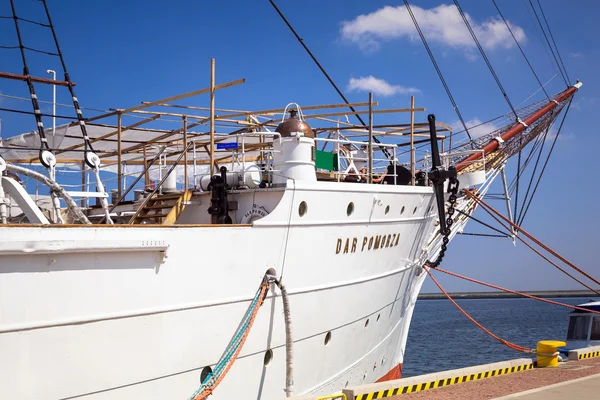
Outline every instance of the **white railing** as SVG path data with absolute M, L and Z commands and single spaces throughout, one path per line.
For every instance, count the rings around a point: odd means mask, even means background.
M 444 153 L 440 154 L 442 165 L 446 168 L 457 163 L 457 162 L 470 155 L 480 153 L 481 157 L 475 160 L 469 162 L 467 165 L 481 164 L 481 169 L 485 170 L 485 153 L 483 149 L 475 149 L 471 150 L 463 150 L 454 152 Z
M 315 142 L 332 143 L 337 154 L 337 171 L 332 171 L 338 182 L 347 176 L 362 176 L 361 172 L 370 159 L 368 153 L 368 143 L 360 141 L 354 141 L 346 139 L 315 138 Z M 392 163 L 397 166 L 396 150 L 398 146 L 395 144 L 373 143 L 372 148 L 387 148 L 392 150 Z M 377 158 L 374 153 L 372 159 L 374 165 L 383 162 L 386 166 L 380 167 L 374 166 L 374 169 L 385 168 L 387 172 L 387 166 L 390 161 L 387 157 Z M 393 174 L 395 185 L 397 175 Z M 345 165 L 342 165 L 342 160 L 345 160 Z M 353 147 L 357 150 L 353 150 L 349 147 Z
M 249 132 L 227 135 L 226 139 L 235 139 L 235 141 L 219 142 L 217 144 L 233 143 L 237 146 L 231 148 L 231 161 L 232 169 L 237 169 L 233 166 L 238 166 L 240 170 L 245 171 L 248 163 L 247 156 L 248 152 L 259 153 L 262 157 L 264 166 L 259 165 L 261 172 L 274 172 L 272 165 L 272 154 L 275 150 L 271 147 L 265 148 L 260 147 L 255 150 L 247 151 L 247 138 L 260 138 L 269 139 L 282 138 L 278 132 L 264 131 L 258 132 Z M 197 162 L 199 158 L 195 145 L 193 148 L 193 178 L 194 186 L 198 187 L 200 178 L 210 172 L 212 166 L 209 166 L 208 172 L 199 172 Z M 268 183 L 271 183 L 271 174 L 268 174 Z M 267 141 L 260 141 L 257 143 L 267 143 Z M 199 141 L 203 139 L 194 139 L 194 141 Z M 251 144 L 257 144 L 255 141 Z

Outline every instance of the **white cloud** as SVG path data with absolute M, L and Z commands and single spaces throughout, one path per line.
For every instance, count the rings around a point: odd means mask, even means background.
M 347 88 L 348 91 L 352 91 L 373 92 L 374 94 L 386 97 L 392 96 L 396 94 L 407 94 L 420 93 L 419 89 L 408 87 L 404 87 L 400 85 L 392 85 L 382 79 L 379 79 L 371 75 L 366 77 L 350 78 Z
M 551 127 L 549 131 L 546 136 L 545 141 L 548 142 L 553 142 L 555 139 L 558 133 L 558 125 L 557 125 L 559 121 L 555 121 L 555 122 Z M 555 140 L 560 141 L 570 141 L 575 139 L 575 135 L 572 131 L 567 131 L 563 126 L 563 131 L 562 129 L 560 136 Z
M 400 38 L 418 39 L 417 32 L 408 12 L 404 6 L 387 6 L 368 14 L 360 15 L 350 21 L 344 21 L 340 30 L 342 38 L 357 44 L 364 51 L 375 51 L 380 47 L 381 41 Z M 411 8 L 422 30 L 428 41 L 448 45 L 455 48 L 472 49 L 476 46 L 462 18 L 454 5 L 442 5 L 429 9 L 424 9 L 414 5 Z M 515 44 L 503 21 L 497 18 L 491 18 L 482 22 L 475 21 L 467 15 L 467 18 L 483 47 L 487 49 L 502 48 L 512 48 Z M 527 40 L 524 29 L 508 22 L 517 40 L 521 43 Z
M 493 123 L 489 122 L 483 123 L 479 118 L 474 118 L 464 122 L 465 123 L 472 138 L 476 139 L 492 132 L 500 128 Z M 451 125 L 454 133 L 464 131 L 464 127 L 460 121 L 454 121 Z M 465 135 L 466 138 L 466 134 L 462 133 L 461 135 Z
M 569 53 L 569 55 L 571 58 L 578 59 L 584 59 L 585 57 L 585 55 L 583 53 L 579 52 L 571 52 L 573 53 Z

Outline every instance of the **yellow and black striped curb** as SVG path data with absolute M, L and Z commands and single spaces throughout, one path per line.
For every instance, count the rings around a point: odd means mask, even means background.
M 588 353 L 578 354 L 578 358 L 579 360 L 584 359 L 592 358 L 600 356 L 600 351 L 595 351 L 597 352 L 592 352 Z
M 496 376 L 532 369 L 534 365 L 533 363 L 523 365 L 498 369 L 472 374 L 443 379 L 395 388 L 369 393 L 360 394 L 355 396 L 355 400 L 370 400 L 391 397 L 403 394 L 419 392 L 435 388 L 443 387 L 466 382 L 473 381 Z
M 569 350 L 568 355 L 568 359 L 571 361 L 575 361 L 587 359 L 591 358 L 600 357 L 600 346 L 590 346 L 585 348 L 573 349 Z

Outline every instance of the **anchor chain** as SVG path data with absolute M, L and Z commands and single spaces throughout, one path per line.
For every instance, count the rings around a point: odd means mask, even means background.
M 445 232 L 440 228 L 440 233 L 443 235 L 441 248 L 437 258 L 434 262 L 427 260 L 426 265 L 432 268 L 438 267 L 444 257 L 447 246 L 450 240 L 449 238 L 451 231 L 451 227 L 453 223 L 453 216 L 455 212 L 455 206 L 457 199 L 458 189 L 459 185 L 459 181 L 455 176 L 449 177 L 449 182 L 448 191 L 450 194 L 449 199 L 448 197 L 449 206 L 447 210 L 446 227 Z M 440 227 L 443 225 L 440 222 Z

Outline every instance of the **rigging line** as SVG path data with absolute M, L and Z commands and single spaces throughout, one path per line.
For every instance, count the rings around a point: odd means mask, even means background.
M 454 3 L 462 18 L 478 48 L 482 56 L 495 80 L 497 84 L 509 106 L 514 114 L 517 121 L 521 121 L 519 117 L 499 79 L 489 60 L 482 47 L 465 14 L 459 4 L 458 0 L 454 0 Z
M 457 209 L 456 211 L 461 214 L 471 219 L 472 219 L 482 225 L 502 235 L 507 235 L 507 233 L 500 230 L 480 220 L 469 214 Z
M 425 268 L 426 272 L 439 289 L 452 303 L 460 312 L 478 327 L 490 336 L 497 340 L 501 343 L 514 350 L 530 354 L 534 354 L 535 350 L 518 345 L 501 338 L 486 328 L 477 321 L 462 308 L 458 304 L 443 288 L 437 280 L 433 276 L 430 270 L 436 268 Z
M 50 25 L 39 22 L 27 19 L 21 17 L 17 17 L 19 20 L 33 24 L 38 25 L 44 27 L 50 27 L 48 26 Z
M 68 89 L 71 95 L 73 103 L 79 123 L 84 142 L 85 149 L 94 152 L 91 141 L 89 139 L 84 118 L 77 98 L 74 91 L 73 85 L 69 84 Z M 54 28 L 46 0 L 42 0 L 51 32 L 53 37 L 58 55 L 60 59 L 64 74 L 64 80 L 70 83 L 70 78 L 67 70 L 65 61 L 61 51 L 55 29 Z M 91 167 L 93 167 L 92 162 L 88 159 L 88 155 L 86 152 L 84 157 L 87 164 Z
M 0 48 L 5 49 L 17 49 L 20 47 L 18 46 L 4 46 L 0 45 Z
M 21 55 L 23 64 L 23 69 L 29 91 L 37 125 L 37 130 L 40 137 L 40 161 L 42 158 L 42 153 L 44 149 L 49 150 L 48 142 L 44 130 L 43 123 L 35 90 L 26 61 L 25 53 L 21 36 L 15 7 L 14 0 L 10 0 L 11 7 Z M 45 164 L 44 160 L 43 164 Z
M 541 90 L 547 86 L 557 75 L 556 72 L 550 79 L 543 84 L 542 88 L 537 89 L 537 90 L 524 100 L 516 106 L 519 107 L 533 97 Z
M 562 70 L 559 62 L 551 45 L 547 35 L 540 20 L 536 10 L 532 2 L 532 0 L 528 0 L 530 4 L 536 19 L 542 31 L 544 37 L 547 43 L 553 57 L 556 63 L 566 85 L 568 86 L 569 82 L 566 77 Z
M 516 177 L 517 176 L 524 173 L 528 166 L 530 161 L 535 153 L 539 148 L 539 146 L 541 143 L 541 135 L 538 135 L 534 140 L 530 150 L 525 160 L 522 164 L 522 168 L 517 171 L 517 174 L 513 179 L 510 184 L 510 193 L 514 192 L 515 188 Z
M 588 289 L 597 293 L 600 295 L 600 293 L 571 274 L 554 262 L 540 252 L 518 235 L 513 236 L 516 238 L 534 252 L 546 261 L 563 273 L 572 279 Z M 492 212 L 485 207 L 480 207 L 493 218 L 502 226 L 506 229 L 510 229 L 502 223 L 499 218 L 495 216 Z M 506 221 L 510 222 L 507 218 Z
M 42 54 L 44 54 L 52 56 L 57 56 L 60 54 L 50 52 L 37 49 L 25 46 L 22 46 L 24 49 Z
M 532 146 L 530 151 L 522 165 L 522 169 L 518 170 L 517 169 L 517 173 L 510 185 L 510 193 L 515 192 L 516 188 L 516 182 L 518 177 L 524 174 L 528 167 L 534 155 L 536 155 L 539 150 L 540 145 L 543 141 L 542 139 L 543 135 L 539 135 L 535 139 L 535 141 Z
M 528 199 L 531 188 L 539 163 L 539 161 L 543 152 L 543 149 L 546 141 L 547 135 L 552 124 L 549 124 L 544 133 L 542 137 L 543 142 L 541 144 L 531 176 L 525 196 L 521 205 L 521 209 L 519 215 L 520 216 L 516 219 L 518 224 L 522 221 L 521 217 L 523 213 L 523 210 Z
M 503 115 L 498 116 L 489 120 L 485 121 L 475 125 L 472 126 L 468 129 L 473 129 L 478 127 L 495 121 L 504 117 L 505 117 L 504 113 Z M 459 131 L 453 134 L 456 135 L 465 132 L 464 128 L 463 130 Z
M 489 234 L 477 233 L 459 232 L 457 233 L 461 235 L 472 236 L 488 237 L 497 238 L 511 238 L 511 235 L 505 235 Z
M 544 44 L 544 40 L 541 33 L 540 34 L 540 29 L 530 8 L 528 4 L 528 0 L 523 0 L 523 3 L 527 11 L 532 24 L 535 28 L 536 35 L 547 57 L 550 64 L 556 73 L 560 73 L 557 68 L 546 45 Z
M 523 174 L 529 165 L 530 162 L 537 150 L 539 150 L 539 146 L 542 142 L 542 136 L 544 135 L 539 135 L 533 140 L 535 140 L 525 160 L 521 169 L 517 171 L 517 177 L 518 175 L 519 174 Z M 510 193 L 514 192 L 515 188 L 516 176 L 515 177 L 511 182 L 509 186 L 510 186 Z
M 541 4 L 539 0 L 537 0 L 538 5 L 547 28 L 549 34 L 556 50 L 556 54 L 557 54 L 568 81 L 569 82 L 571 82 L 567 71 L 563 61 L 556 43 L 552 33 L 551 29 L 547 20 Z
M 0 150 L 13 151 L 35 151 L 40 149 L 38 148 L 22 146 L 16 147 L 18 146 L 8 146 L 0 145 Z M 113 150 L 102 150 L 98 152 L 101 153 L 106 153 L 108 154 L 113 153 Z M 84 150 L 82 149 L 73 149 L 68 151 L 69 152 L 84 152 Z M 50 148 L 47 150 L 54 151 L 60 151 L 65 149 L 57 148 Z M 28 165 L 29 163 L 29 157 L 26 161 L 24 158 L 23 162 L 27 162 Z
M 39 112 L 38 113 L 34 112 L 26 111 L 21 110 L 4 108 L 0 108 L 0 111 L 10 112 L 23 114 L 30 115 L 39 115 L 40 117 L 44 116 L 49 117 L 56 117 L 54 118 L 73 120 L 74 118 L 70 116 L 55 115 L 51 114 L 47 114 Z
M 338 94 L 346 104 L 348 104 L 351 111 L 355 113 L 354 116 L 359 120 L 363 127 L 367 127 L 367 125 L 360 115 L 357 114 L 355 108 L 351 106 L 349 101 L 320 63 L 313 54 L 303 40 L 298 34 L 284 15 L 278 7 L 273 0 L 269 0 L 270 3 L 281 18 L 317 66 Z M 390 161 L 392 158 L 392 156 L 387 149 L 383 148 L 382 151 Z M 374 141 L 381 144 L 381 141 L 375 136 L 373 136 Z
M 453 107 L 464 129 L 463 132 L 466 132 L 468 137 L 471 142 L 473 142 L 472 138 L 460 111 L 447 84 L 445 79 L 430 48 L 417 20 L 413 13 L 410 5 L 408 0 L 404 0 L 405 7 L 409 13 L 411 18 L 427 52 L 434 67 L 442 84 Z
M 556 135 L 555 136 L 551 147 L 543 166 L 531 196 L 519 224 L 522 225 L 530 205 L 532 201 L 545 170 L 551 156 L 557 140 L 560 134 L 567 115 L 569 111 L 573 99 L 572 97 L 566 109 Z
M 514 203 L 513 209 L 514 208 L 513 222 L 517 222 L 518 206 L 519 202 L 518 201 L 519 197 L 520 179 L 521 174 L 518 172 L 521 170 L 522 152 L 523 149 L 521 148 L 518 153 L 518 163 L 517 167 L 516 184 L 516 191 Z M 522 136 L 520 139 L 520 146 L 522 141 L 522 140 Z
M 511 226 L 522 233 L 533 242 L 570 267 L 598 285 L 600 285 L 600 281 L 584 271 L 563 257 L 530 234 L 520 226 L 511 221 L 480 198 L 481 197 L 475 195 L 468 190 L 464 193 L 481 206 L 486 212 L 500 223 L 504 228 L 509 229 L 500 221 L 499 217 Z M 558 269 L 590 290 L 596 291 L 571 275 L 555 263 L 550 260 L 526 242 L 518 235 L 514 236 L 539 255 Z
M 592 310 L 555 301 L 554 300 L 546 299 L 529 294 L 512 290 L 488 283 L 471 278 L 449 271 L 439 268 L 435 270 L 455 277 L 485 286 L 498 290 L 529 298 L 540 301 L 573 309 L 598 314 L 600 314 L 600 311 Z
M 73 105 L 58 103 L 54 103 L 51 101 L 38 100 L 39 103 L 50 104 L 56 104 L 56 106 L 61 107 L 73 108 Z M 12 99 L 28 101 L 29 99 L 27 98 L 0 93 L 0 97 L 8 98 Z M 83 110 L 88 110 L 97 112 L 106 113 L 108 112 L 108 110 L 104 110 L 86 107 L 82 107 Z M 132 117 L 144 118 L 144 116 L 137 115 L 133 114 L 134 115 L 128 115 Z M 179 122 L 179 120 L 176 121 Z
M 492 4 L 493 3 L 511 35 L 524 58 L 531 71 L 535 77 L 541 88 L 548 99 L 551 100 L 543 85 L 534 69 L 525 53 L 514 34 L 507 21 L 504 17 L 497 4 L 495 0 L 492 0 Z

